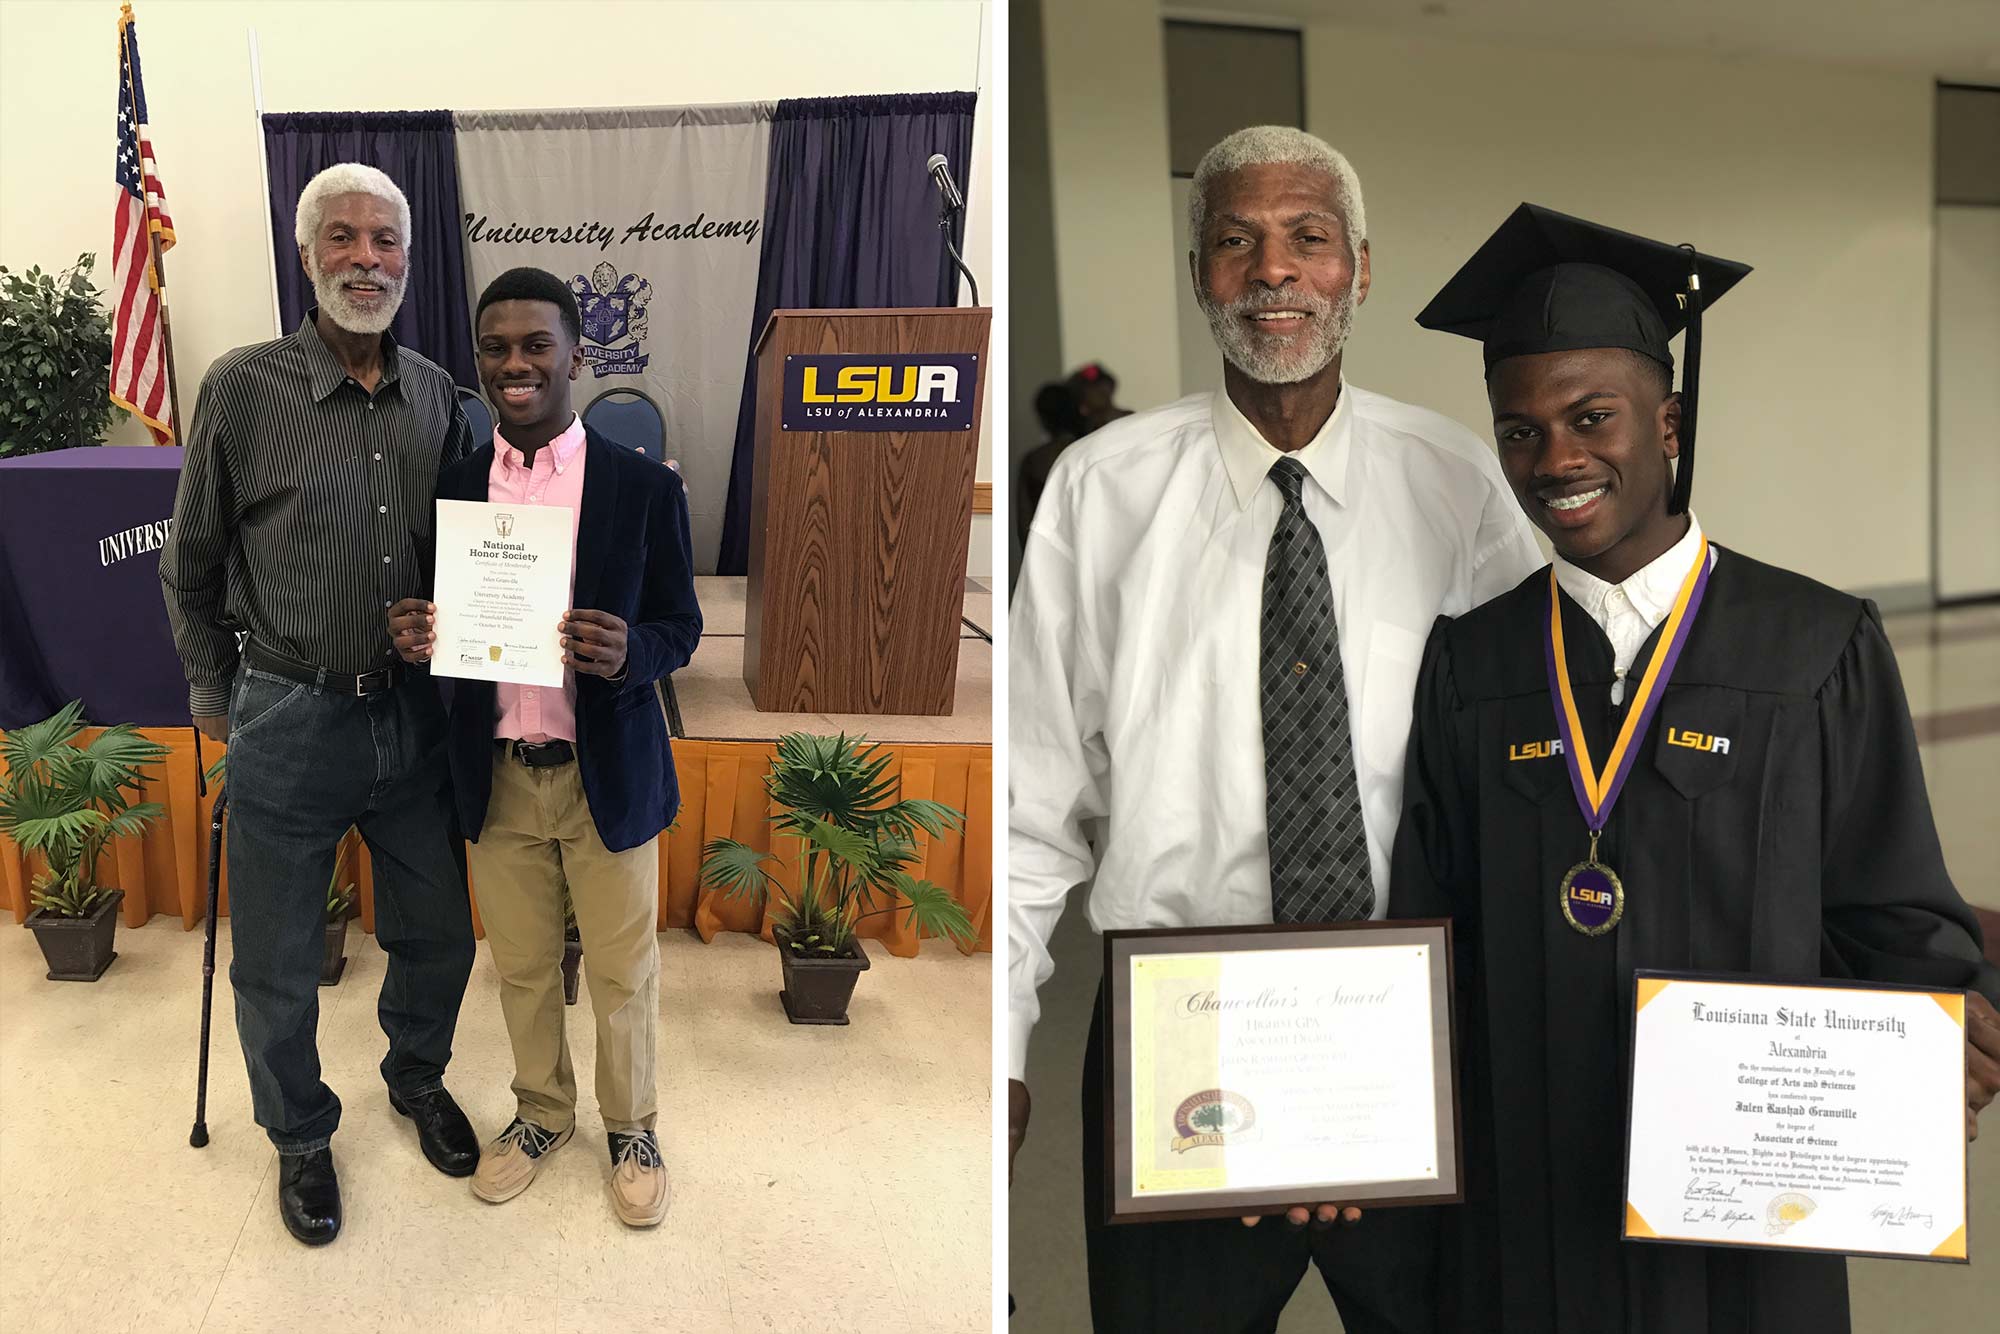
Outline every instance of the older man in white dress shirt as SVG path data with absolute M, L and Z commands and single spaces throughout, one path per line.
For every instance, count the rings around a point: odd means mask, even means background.
M 1256 126 L 1225 138 L 1202 159 L 1191 191 L 1191 278 L 1226 363 L 1223 388 L 1124 418 L 1068 449 L 1054 467 L 1032 528 L 1010 617 L 1010 1133 L 1017 1150 L 1029 1120 L 1026 1051 L 1051 963 L 1047 945 L 1069 891 L 1089 884 L 1088 916 L 1095 930 L 1383 918 L 1416 674 L 1429 625 L 1510 588 L 1543 562 L 1487 444 L 1450 419 L 1346 383 L 1341 352 L 1371 279 L 1361 187 L 1345 158 L 1299 129 Z M 1317 1263 L 1351 1334 L 1429 1329 L 1432 1255 L 1426 1219 L 1404 1210 L 1376 1210 L 1354 1228 L 1311 1229 L 1230 1221 L 1103 1226 L 1101 1023 L 1094 1019 L 1084 1078 L 1084 1162 L 1091 1301 L 1098 1331 L 1270 1331 L 1309 1263 Z

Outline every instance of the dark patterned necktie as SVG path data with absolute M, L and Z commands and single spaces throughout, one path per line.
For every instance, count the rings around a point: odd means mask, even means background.
M 1318 922 L 1365 918 L 1372 913 L 1374 898 L 1353 757 L 1348 708 L 1325 546 L 1302 503 L 1304 468 L 1288 457 L 1275 463 L 1268 474 L 1283 494 L 1284 507 L 1269 546 L 1262 595 L 1261 699 L 1267 785 L 1267 820 L 1274 922 Z

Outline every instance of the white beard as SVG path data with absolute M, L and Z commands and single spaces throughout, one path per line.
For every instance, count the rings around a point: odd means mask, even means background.
M 389 328 L 400 308 L 406 291 L 407 277 L 392 280 L 379 270 L 367 276 L 383 287 L 385 299 L 377 309 L 361 310 L 349 297 L 341 284 L 358 272 L 351 269 L 338 275 L 322 274 L 315 263 L 309 260 L 307 268 L 319 307 L 338 327 L 357 334 L 378 335 Z
M 1227 304 L 1215 302 L 1203 288 L 1197 292 L 1198 303 L 1210 325 L 1212 335 L 1227 361 L 1256 382 L 1271 384 L 1299 383 L 1320 373 L 1343 349 L 1351 330 L 1357 300 L 1359 273 L 1341 297 L 1330 300 L 1315 293 L 1266 291 L 1249 294 Z M 1308 330 L 1281 346 L 1247 327 L 1243 315 L 1268 308 L 1306 309 L 1312 317 Z

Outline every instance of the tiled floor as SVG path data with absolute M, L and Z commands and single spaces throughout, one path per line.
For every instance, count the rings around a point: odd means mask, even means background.
M 1089 1326 L 1082 1237 L 1077 1086 L 1086 1027 L 1101 965 L 1101 948 L 1080 913 L 1081 895 L 1074 895 L 1050 946 L 1057 970 L 1041 992 L 1043 1019 L 1037 1028 L 1028 1068 L 1036 1109 L 1010 1196 L 1010 1286 L 1020 1303 L 1012 1334 L 1066 1334 Z M 1948 866 L 1961 893 L 1974 905 L 2000 911 L 2000 820 L 1993 815 L 2000 770 L 2000 605 L 1886 618 L 1919 734 L 1936 733 L 1942 738 L 1922 746 L 1923 764 Z M 1992 1326 L 2000 1303 L 2000 1107 L 1986 1112 L 1983 1136 L 1970 1153 L 1974 1265 L 1963 1266 L 1884 1261 L 1851 1261 L 1850 1284 L 1855 1334 L 1950 1334 Z M 1309 1275 L 1283 1314 L 1280 1334 L 1329 1334 L 1342 1328 L 1323 1286 Z M 1972 723 L 1940 727 L 1935 720 L 1968 718 Z
M 226 982 L 227 924 L 220 942 L 206 1150 L 189 1148 L 199 1028 L 201 936 L 162 916 L 140 930 L 119 928 L 119 958 L 98 984 L 51 983 L 28 931 L 0 931 L 0 1284 L 0 1328 L 14 1334 L 51 1332 L 409 1330 L 431 1334 L 502 1329 L 710 1334 L 871 1330 L 894 1334 L 986 1330 L 990 1317 L 990 955 L 965 956 L 937 941 L 911 961 L 874 951 L 845 1028 L 789 1026 L 779 1008 L 773 949 L 750 936 L 724 935 L 708 946 L 682 931 L 661 935 L 660 1136 L 674 1186 L 670 1213 L 657 1231 L 629 1232 L 612 1215 L 604 1184 L 610 1167 L 590 1080 L 594 1045 L 587 987 L 568 1016 L 582 1096 L 578 1133 L 523 1196 L 488 1206 L 423 1160 L 409 1124 L 389 1109 L 376 1068 L 385 1044 L 373 1011 L 386 960 L 371 938 L 351 930 L 349 971 L 338 987 L 321 991 L 321 1051 L 328 1081 L 346 1105 L 335 1146 L 347 1217 L 341 1238 L 317 1251 L 294 1243 L 276 1215 L 274 1153 L 252 1119 Z M 490 958 L 483 944 L 461 1016 L 448 1084 L 483 1136 L 496 1133 L 512 1115 L 511 1065 Z

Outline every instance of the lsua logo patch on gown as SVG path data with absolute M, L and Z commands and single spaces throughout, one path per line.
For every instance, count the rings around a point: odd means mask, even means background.
M 1178 1132 L 1170 1147 L 1177 1154 L 1202 1146 L 1223 1146 L 1232 1141 L 1247 1142 L 1255 1138 L 1251 1133 L 1256 1121 L 1255 1107 L 1244 1096 L 1227 1090 L 1209 1089 L 1191 1095 L 1179 1104 L 1173 1118 L 1174 1129 Z
M 616 266 L 607 261 L 596 264 L 588 278 L 578 273 L 568 283 L 578 302 L 584 341 L 584 357 L 596 378 L 617 374 L 642 375 L 650 361 L 641 346 L 649 333 L 648 307 L 653 294 L 649 281 L 635 273 L 620 275 Z

